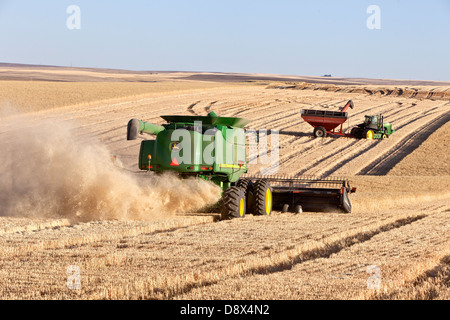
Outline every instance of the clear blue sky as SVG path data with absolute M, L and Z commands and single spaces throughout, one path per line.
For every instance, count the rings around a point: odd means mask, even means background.
M 415 79 L 450 81 L 450 0 L 322 0 L 312 1 L 290 0 L 184 0 L 113 0 L 0 0 L 0 62 L 7 62 L 69 66 L 117 68 L 136 70 L 167 70 L 267 73 L 291 75 L 308 75 L 319 76 L 325 74 L 344 77 Z M 71 5 L 78 5 L 81 10 L 81 30 L 68 30 L 66 8 Z M 370 15 L 366 11 L 370 5 L 378 5 L 381 10 L 381 29 L 369 30 L 365 24 Z

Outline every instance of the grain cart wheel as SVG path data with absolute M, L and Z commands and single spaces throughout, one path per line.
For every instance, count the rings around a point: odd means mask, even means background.
M 223 220 L 227 220 L 235 218 L 241 218 L 245 217 L 246 211 L 246 198 L 244 190 L 236 186 L 227 188 L 224 192 L 222 196 L 221 213 L 221 217 Z
M 373 130 L 370 129 L 366 129 L 363 134 L 363 138 L 370 139 L 368 140 L 372 140 L 374 139 L 374 135 L 375 135 Z
M 321 138 L 326 137 L 327 133 L 325 128 L 320 126 L 315 128 L 313 133 L 315 138 Z
M 255 206 L 254 215 L 270 215 L 272 212 L 273 203 L 272 198 L 272 189 L 268 180 L 257 180 L 254 185 Z
M 244 190 L 246 199 L 246 214 L 248 214 L 253 213 L 255 208 L 254 193 L 254 187 L 253 183 L 250 179 L 242 178 L 237 181 L 236 186 L 239 187 Z

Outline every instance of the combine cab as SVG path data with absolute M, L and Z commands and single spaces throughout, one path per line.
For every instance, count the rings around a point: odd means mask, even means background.
M 315 209 L 334 207 L 345 212 L 351 212 L 351 202 L 347 195 L 351 192 L 348 185 L 348 181 L 342 180 L 333 182 L 340 187 L 331 188 L 327 187 L 334 181 L 317 179 L 313 181 L 299 178 L 283 179 L 271 176 L 261 177 L 243 177 L 248 171 L 246 152 L 246 145 L 244 127 L 250 121 L 240 118 L 218 117 L 213 111 L 206 116 L 161 116 L 167 123 L 160 126 L 135 119 L 129 121 L 127 129 L 127 140 L 136 140 L 138 135 L 144 133 L 155 135 L 157 139 L 151 140 L 142 140 L 139 157 L 139 169 L 158 173 L 168 171 L 176 172 L 183 177 L 193 176 L 216 183 L 223 190 L 220 208 L 222 219 L 241 218 L 248 214 L 269 216 L 273 209 L 287 205 L 294 209 L 300 207 Z

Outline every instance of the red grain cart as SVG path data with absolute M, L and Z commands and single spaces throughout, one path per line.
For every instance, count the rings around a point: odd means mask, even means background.
M 353 109 L 353 103 L 350 99 L 344 107 L 343 107 L 341 111 L 331 111 L 319 110 L 303 109 L 301 112 L 301 117 L 312 126 L 314 127 L 314 137 L 326 137 L 327 134 L 330 134 L 348 137 L 352 137 L 352 135 L 343 132 L 343 124 L 347 121 L 348 117 L 347 111 L 349 107 Z M 335 129 L 340 126 L 339 132 Z

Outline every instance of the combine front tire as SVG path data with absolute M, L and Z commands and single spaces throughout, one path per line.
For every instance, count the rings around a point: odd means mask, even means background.
M 254 187 L 253 183 L 250 179 L 242 178 L 237 181 L 236 186 L 240 188 L 244 191 L 246 199 L 246 213 L 253 213 L 255 205 L 254 196 Z
M 236 186 L 233 186 L 228 188 L 224 191 L 222 196 L 221 215 L 222 220 L 227 220 L 235 218 L 241 218 L 245 217 L 246 211 L 246 196 L 244 190 Z
M 255 199 L 254 214 L 257 215 L 271 215 L 273 203 L 272 198 L 272 189 L 269 181 L 265 180 L 257 180 L 254 185 L 254 195 Z

